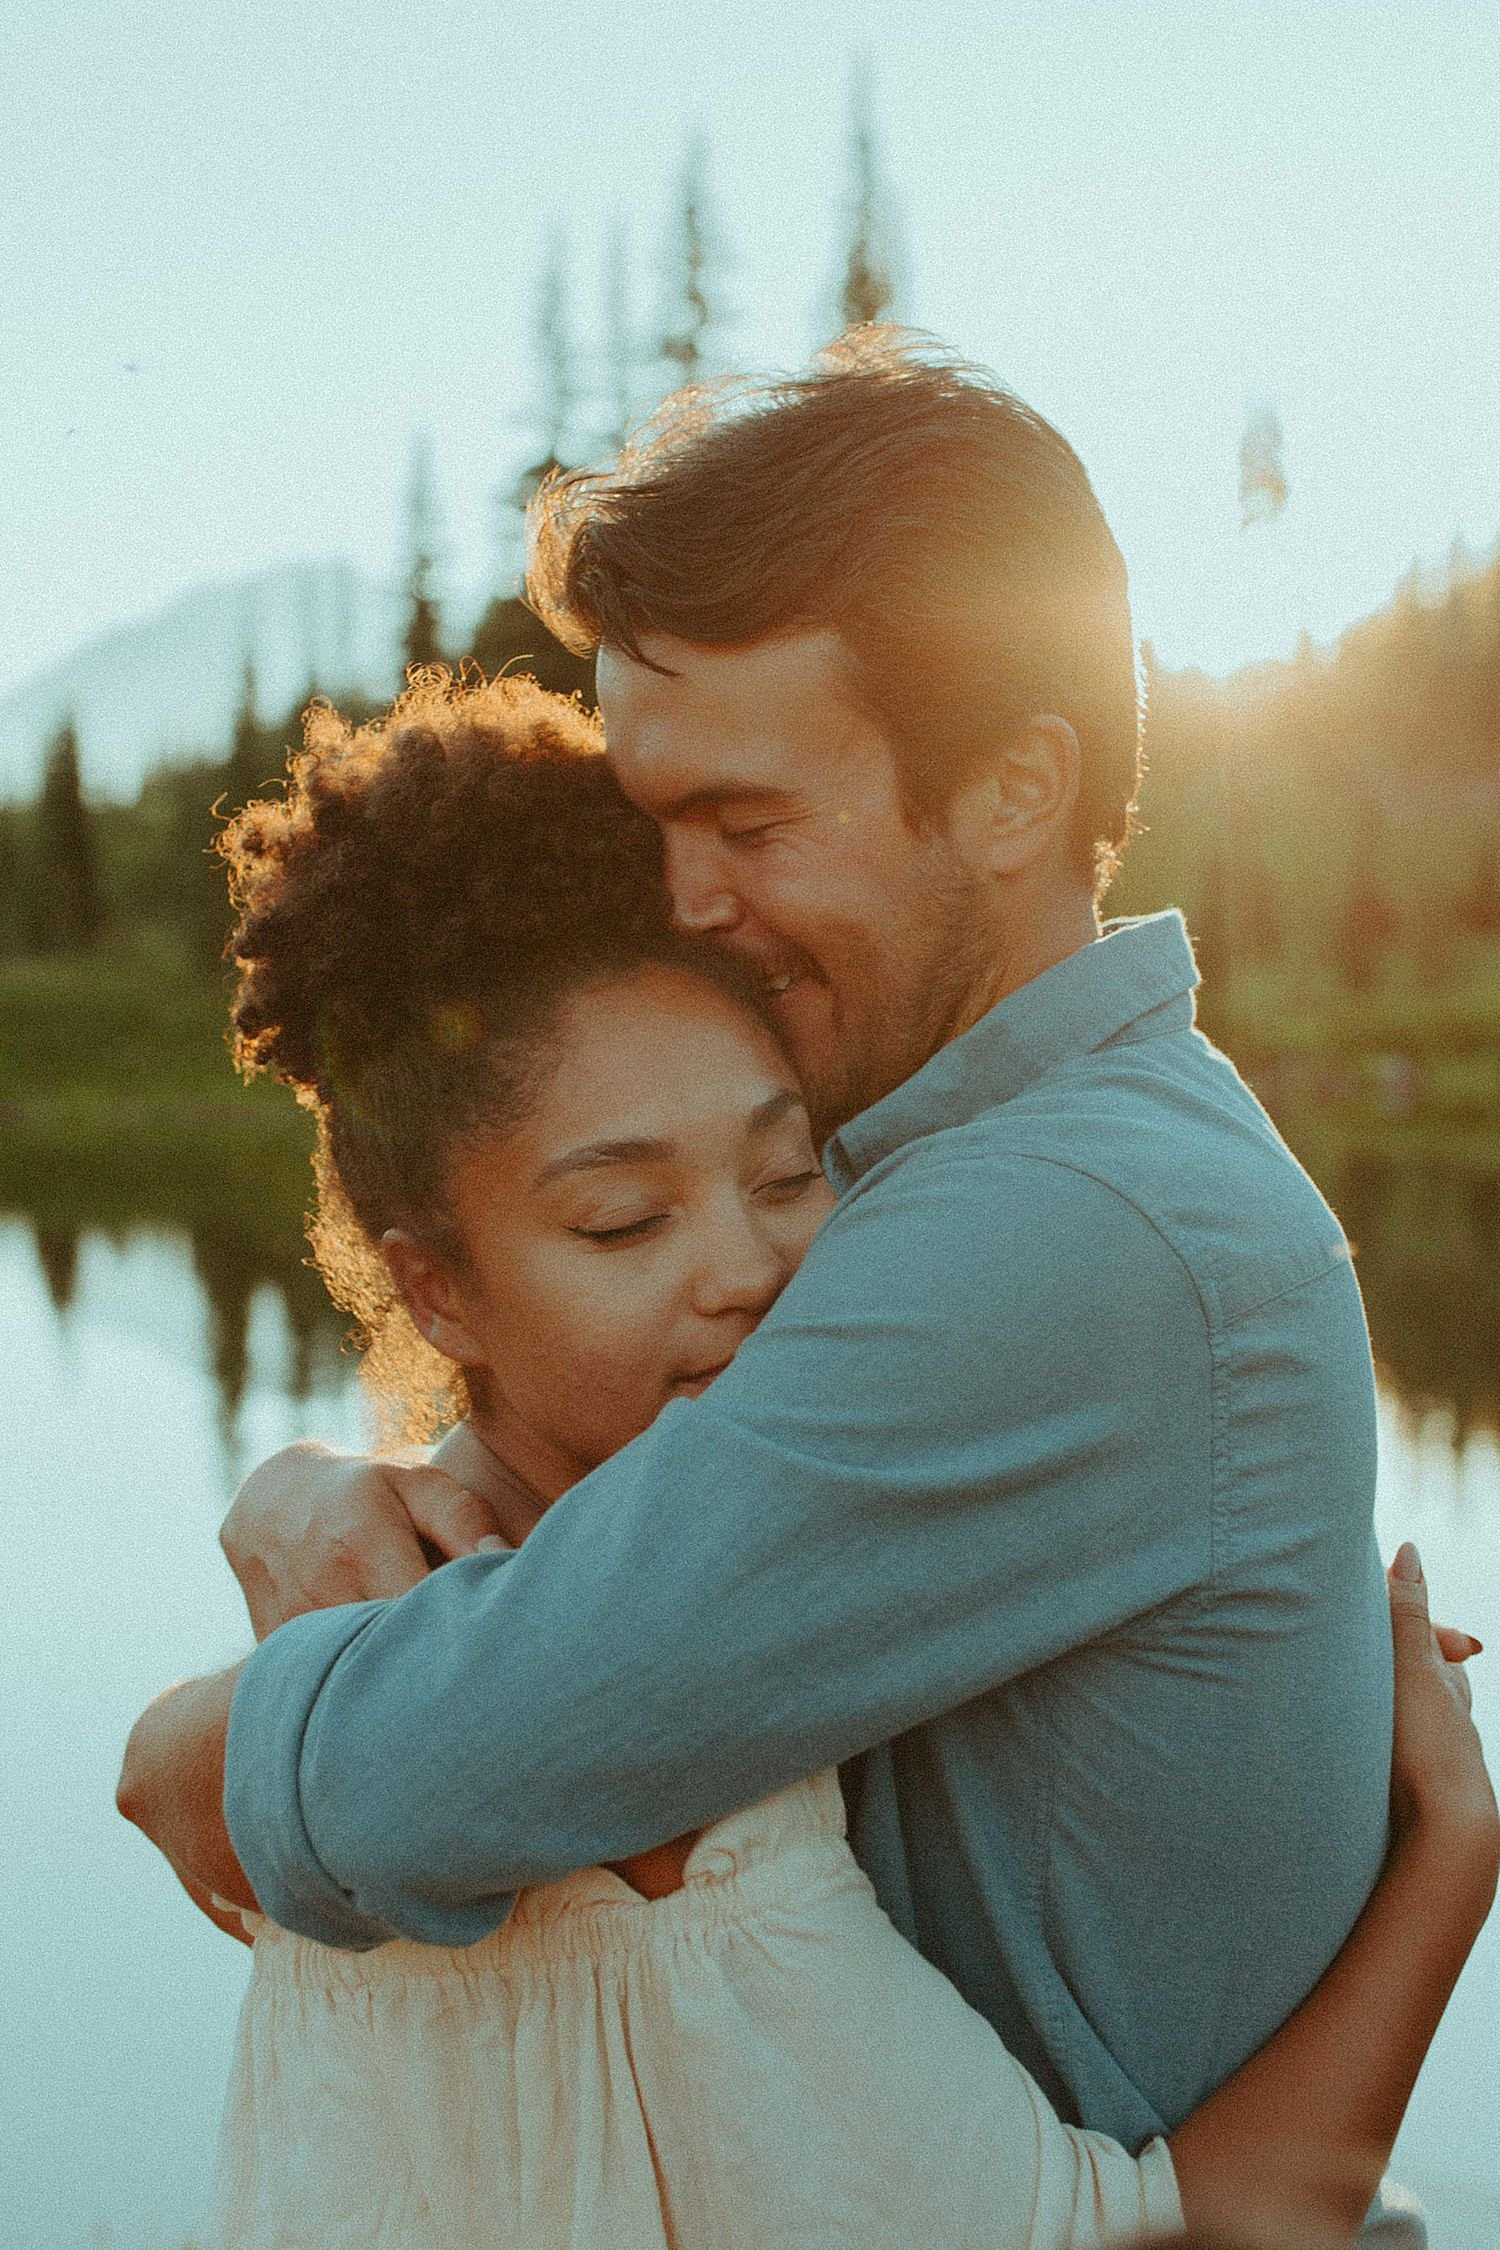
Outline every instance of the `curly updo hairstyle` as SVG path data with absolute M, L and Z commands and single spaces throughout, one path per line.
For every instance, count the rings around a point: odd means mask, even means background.
M 764 1019 L 758 991 L 724 954 L 673 929 L 656 826 L 621 794 L 604 759 L 596 719 L 525 678 L 456 682 L 436 669 L 418 676 L 385 716 L 353 727 L 324 701 L 310 707 L 282 799 L 249 804 L 219 838 L 239 918 L 228 948 L 240 972 L 232 1012 L 234 1057 L 245 1075 L 270 1069 L 317 1118 L 317 1202 L 309 1230 L 317 1264 L 334 1301 L 351 1316 L 385 1435 L 424 1440 L 465 1413 L 472 1399 L 461 1373 L 420 1337 L 397 1297 L 378 1247 L 387 1228 L 407 1228 L 461 1270 L 464 1252 L 449 1215 L 446 1186 L 453 1154 L 468 1137 L 513 1127 L 542 1083 L 562 1007 L 577 992 L 656 964 L 685 967 L 727 990 Z

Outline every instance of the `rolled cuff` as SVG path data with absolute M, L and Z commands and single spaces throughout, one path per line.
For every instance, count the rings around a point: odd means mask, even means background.
M 391 1939 L 395 1930 L 359 1908 L 321 1863 L 303 1816 L 300 1767 L 310 1714 L 335 1663 L 388 1606 L 387 1602 L 373 1601 L 306 1613 L 286 1623 L 261 1644 L 243 1668 L 233 1693 L 227 1734 L 223 1810 L 230 1838 L 263 1913 L 273 1922 L 331 1946 L 363 1951 Z

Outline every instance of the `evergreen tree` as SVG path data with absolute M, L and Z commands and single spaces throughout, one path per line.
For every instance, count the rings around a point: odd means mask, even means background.
M 225 766 L 221 808 L 226 814 L 235 812 L 268 789 L 278 777 L 277 770 L 282 761 L 257 713 L 257 687 L 254 661 L 248 654 L 244 662 L 241 700 L 234 719 L 229 753 Z
M 659 352 L 673 386 L 697 381 L 711 371 L 711 340 L 721 318 L 713 303 L 720 260 L 709 208 L 707 144 L 700 136 L 689 143 L 680 178 L 677 205 L 668 249 L 667 270 L 668 297 Z
M 1492 839 L 1481 852 L 1459 907 L 1460 920 L 1465 928 L 1476 937 L 1492 939 L 1500 935 L 1500 855 Z
M 552 233 L 539 279 L 532 335 L 538 381 L 537 424 L 542 440 L 540 457 L 522 471 L 511 493 L 510 505 L 523 515 L 542 483 L 568 465 L 569 438 L 577 409 L 576 360 L 570 318 L 570 264 L 566 236 L 558 229 Z
M 1207 1020 L 1214 1021 L 1231 973 L 1230 947 L 1226 896 L 1227 860 L 1218 850 L 1210 855 L 1201 869 L 1198 900 L 1191 921 L 1192 946 L 1201 981 L 1202 1006 Z
M 1286 505 L 1289 487 L 1283 460 L 1283 430 L 1275 407 L 1265 404 L 1251 411 L 1241 440 L 1239 492 L 1242 530 L 1275 519 Z
M 1474 654 L 1475 672 L 1475 715 L 1484 753 L 1491 768 L 1500 752 L 1500 554 L 1489 563 L 1476 592 L 1477 619 Z
M 1279 957 L 1283 946 L 1282 916 L 1274 872 L 1273 834 L 1266 804 L 1242 791 L 1237 794 L 1230 832 L 1235 840 L 1236 869 L 1235 930 L 1237 949 L 1248 965 L 1265 966 Z
M 855 68 L 851 91 L 849 221 L 849 238 L 839 299 L 840 322 L 843 327 L 878 322 L 890 316 L 895 298 L 894 260 L 873 115 L 873 77 L 867 61 Z
M 24 941 L 25 933 L 22 909 L 22 881 L 23 859 L 20 809 L 8 804 L 0 804 L 0 958 L 19 950 Z
M 570 310 L 569 261 L 566 239 L 558 229 L 552 234 L 540 278 L 532 332 L 538 377 L 537 424 L 543 441 L 540 457 L 521 472 L 509 494 L 504 514 L 516 526 L 543 482 L 566 468 L 579 396 Z M 556 639 L 516 591 L 494 597 L 473 631 L 468 654 L 490 679 L 510 671 L 522 671 L 557 693 L 581 693 L 587 702 L 593 702 L 593 662 L 577 657 Z M 503 542 L 519 564 L 520 540 Z
M 1352 992 L 1366 992 L 1372 987 L 1400 927 L 1399 917 L 1381 887 L 1378 875 L 1379 820 L 1373 809 L 1363 815 L 1356 834 L 1354 854 L 1335 937 L 1336 953 L 1344 984 Z
M 52 951 L 92 946 L 102 933 L 103 915 L 97 851 L 91 818 L 82 796 L 76 731 L 71 719 L 64 723 L 50 745 L 37 812 L 35 883 L 33 901 L 33 939 L 39 950 Z
M 1447 762 L 1456 747 L 1467 745 L 1479 701 L 1471 632 L 1470 565 L 1461 537 L 1456 537 L 1449 551 L 1443 599 L 1424 621 L 1427 662 L 1432 701 L 1424 716 L 1432 747 L 1441 761 Z
M 635 369 L 635 344 L 631 327 L 629 300 L 629 244 L 624 222 L 617 217 L 611 228 L 605 249 L 604 296 L 605 385 L 608 423 L 607 441 L 612 451 L 618 451 L 626 440 L 634 415 Z
M 473 662 L 491 679 L 508 672 L 526 673 L 553 692 L 566 695 L 577 693 L 590 708 L 594 702 L 594 665 L 591 657 L 579 657 L 559 642 L 519 595 L 497 597 L 490 602 L 473 633 L 470 650 Z
M 407 613 L 401 647 L 403 679 L 412 668 L 444 664 L 439 608 L 434 589 L 437 554 L 437 515 L 430 443 L 424 436 L 414 441 L 406 494 L 407 562 L 404 585 Z

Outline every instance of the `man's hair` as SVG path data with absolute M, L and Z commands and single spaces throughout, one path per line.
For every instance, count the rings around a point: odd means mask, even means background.
M 1139 703 L 1125 566 L 1080 461 L 1064 438 L 988 373 L 905 331 L 867 327 L 849 332 L 800 375 L 687 387 L 667 400 L 610 467 L 561 474 L 538 493 L 531 515 L 530 600 L 553 631 L 576 651 L 606 646 L 644 662 L 642 641 L 661 633 L 698 646 L 741 646 L 804 630 L 834 629 L 848 651 L 852 694 L 891 742 L 912 813 L 929 817 L 977 765 L 1004 748 L 1031 714 L 1058 714 L 1076 730 L 1083 768 L 1074 834 L 1080 862 L 1103 890 L 1128 839 L 1140 776 Z

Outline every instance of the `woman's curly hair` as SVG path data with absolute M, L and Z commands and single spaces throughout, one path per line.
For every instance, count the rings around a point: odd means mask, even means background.
M 384 716 L 354 727 L 324 701 L 310 707 L 282 799 L 248 804 L 218 839 L 239 917 L 228 948 L 240 972 L 232 1012 L 234 1057 L 245 1075 L 267 1068 L 317 1116 L 317 1207 L 309 1228 L 317 1264 L 336 1303 L 354 1317 L 364 1372 L 389 1434 L 425 1439 L 466 1411 L 470 1399 L 459 1372 L 421 1338 L 402 1308 L 377 1247 L 386 1228 L 407 1227 L 461 1266 L 444 1190 L 452 1154 L 465 1137 L 518 1123 L 539 1082 L 561 1007 L 575 992 L 655 963 L 688 966 L 757 1008 L 760 996 L 723 955 L 673 930 L 656 826 L 621 794 L 604 760 L 597 720 L 526 678 L 454 680 L 437 669 L 419 674 Z

